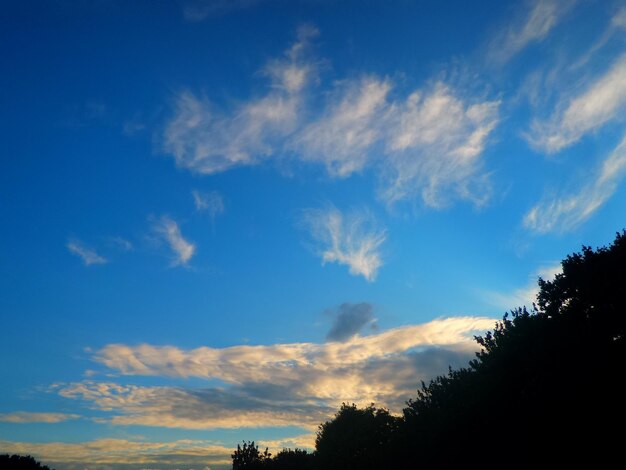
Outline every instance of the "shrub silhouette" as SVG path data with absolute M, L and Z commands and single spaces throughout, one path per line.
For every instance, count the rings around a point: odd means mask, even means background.
M 333 420 L 320 425 L 313 462 L 316 469 L 410 469 L 420 467 L 443 468 L 524 468 L 552 466 L 559 468 L 586 465 L 592 468 L 605 468 L 623 460 L 624 427 L 626 408 L 622 382 L 626 352 L 626 232 L 621 232 L 610 246 L 594 250 L 587 246 L 563 260 L 561 273 L 552 281 L 539 280 L 539 293 L 532 309 L 518 308 L 505 315 L 492 331 L 476 339 L 482 349 L 467 367 L 452 371 L 421 386 L 415 399 L 409 400 L 401 418 L 392 417 L 387 410 L 343 404 Z

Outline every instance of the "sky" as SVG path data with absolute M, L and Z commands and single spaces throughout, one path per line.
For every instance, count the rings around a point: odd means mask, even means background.
M 332 417 L 342 402 L 382 406 L 398 413 L 424 381 L 468 363 L 478 348 L 473 337 L 490 329 L 507 310 L 533 303 L 537 278 L 552 279 L 565 256 L 585 246 L 605 246 L 626 223 L 626 3 L 622 0 L 452 1 L 226 0 L 42 2 L 0 1 L 0 314 L 0 453 L 30 454 L 56 469 L 229 468 L 230 454 L 242 440 L 253 440 L 274 452 L 284 447 L 313 448 L 317 425 Z

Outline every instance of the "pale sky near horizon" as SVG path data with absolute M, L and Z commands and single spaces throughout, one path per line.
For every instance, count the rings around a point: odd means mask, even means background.
M 313 446 L 317 425 L 332 416 L 342 402 L 383 405 L 398 413 L 423 381 L 467 363 L 477 348 L 472 336 L 488 330 L 508 309 L 532 303 L 538 276 L 549 279 L 559 271 L 559 261 L 583 245 L 606 246 L 626 224 L 626 2 L 622 0 L 444 1 L 222 0 L 49 2 L 8 0 L 0 3 L 0 220 L 0 316 L 0 453 L 31 454 L 55 469 L 229 468 L 230 453 L 244 438 L 275 449 Z

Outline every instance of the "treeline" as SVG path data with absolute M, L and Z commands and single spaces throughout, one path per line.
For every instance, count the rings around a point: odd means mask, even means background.
M 332 420 L 319 426 L 314 453 L 298 450 L 284 450 L 274 456 L 260 451 L 254 442 L 246 443 L 232 454 L 234 469 L 345 470 L 435 468 L 514 468 L 573 467 L 610 468 L 624 466 L 626 399 L 623 386 L 626 354 L 626 232 L 621 232 L 610 246 L 596 250 L 586 247 L 562 261 L 562 272 L 552 281 L 539 280 L 539 294 L 532 310 L 515 309 L 484 336 L 475 338 L 482 349 L 469 365 L 422 384 L 416 398 L 409 400 L 399 418 L 373 405 L 363 408 L 344 403 Z

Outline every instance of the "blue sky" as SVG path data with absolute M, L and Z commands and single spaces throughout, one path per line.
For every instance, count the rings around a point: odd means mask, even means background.
M 606 245 L 626 221 L 626 6 L 623 1 L 555 0 L 521 2 L 268 0 L 102 1 L 85 2 L 3 2 L 0 6 L 0 121 L 2 128 L 0 199 L 0 309 L 3 327 L 0 331 L 0 452 L 29 453 L 58 468 L 228 468 L 229 454 L 240 440 L 253 439 L 274 449 L 312 446 L 316 425 L 331 416 L 342 402 L 375 403 L 398 412 L 422 381 L 468 362 L 476 348 L 472 335 L 490 328 L 507 309 L 532 302 L 538 275 L 548 279 L 559 271 L 559 260 L 582 245 Z

